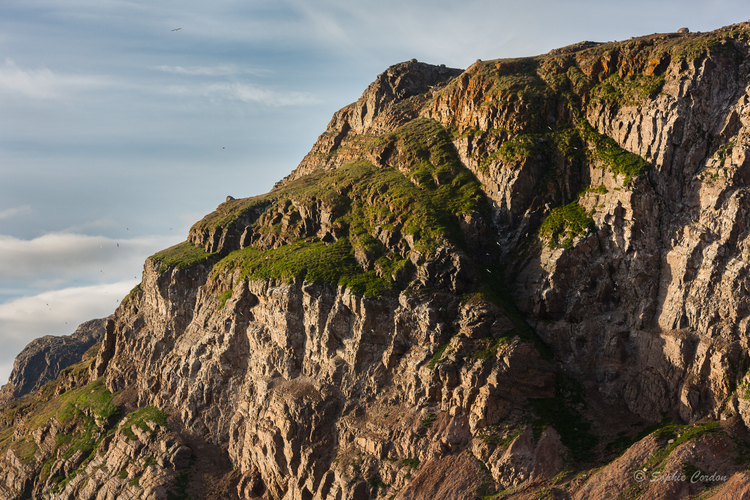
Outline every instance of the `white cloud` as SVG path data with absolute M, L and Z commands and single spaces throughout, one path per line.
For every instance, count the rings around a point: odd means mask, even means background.
M 113 313 L 121 301 L 140 280 L 132 279 L 102 285 L 68 288 L 46 292 L 33 296 L 18 297 L 0 304 L 0 344 L 4 347 L 0 352 L 0 385 L 7 381 L 15 357 L 31 340 L 46 335 L 71 335 L 80 323 L 91 319 L 105 317 Z
M 24 214 L 31 212 L 31 205 L 25 205 L 23 206 L 15 207 L 0 211 L 0 219 L 5 219 Z
M 210 99 L 219 100 L 239 101 L 247 103 L 256 103 L 269 106 L 303 106 L 317 104 L 322 101 L 314 95 L 307 92 L 283 92 L 243 83 L 216 83 L 199 86 L 191 86 L 177 85 L 167 87 L 166 92 L 177 95 L 186 96 L 202 95 Z
M 206 91 L 208 95 L 246 102 L 254 102 L 272 106 L 294 106 L 315 104 L 320 101 L 312 94 L 305 92 L 280 92 L 242 83 L 224 83 L 222 84 L 213 84 L 206 87 Z
M 5 280 L 18 280 L 31 281 L 51 278 L 83 281 L 95 279 L 99 281 L 107 276 L 121 278 L 125 272 L 141 269 L 144 258 L 166 247 L 172 241 L 162 237 L 158 238 L 114 239 L 101 236 L 92 236 L 68 233 L 52 233 L 30 240 L 26 240 L 0 234 L 0 275 Z
M 107 284 L 67 288 L 45 292 L 32 296 L 18 297 L 0 304 L 0 331 L 5 339 L 14 338 L 28 338 L 31 333 L 36 337 L 49 334 L 60 335 L 72 333 L 78 324 L 89 319 L 107 316 L 112 313 L 120 302 L 140 280 L 131 279 Z
M 0 69 L 0 94 L 20 95 L 34 99 L 56 99 L 64 97 L 69 91 L 80 89 L 87 89 L 105 84 L 104 80 L 99 77 L 56 74 L 47 68 L 31 69 L 24 69 L 18 66 L 12 59 L 6 58 Z
M 23 95 L 34 98 L 51 98 L 56 96 L 57 92 L 57 84 L 55 75 L 48 69 L 44 68 L 36 70 L 24 70 L 20 68 L 10 59 L 6 59 L 3 67 L 0 67 L 0 91 L 3 91 Z
M 187 67 L 160 65 L 153 68 L 163 72 L 193 76 L 229 76 L 243 74 L 247 74 L 262 75 L 272 73 L 268 70 L 261 70 L 245 68 L 229 64 L 210 67 L 202 66 L 191 66 Z

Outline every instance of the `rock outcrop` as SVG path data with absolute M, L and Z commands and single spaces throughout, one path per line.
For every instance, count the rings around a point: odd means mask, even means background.
M 93 346 L 103 340 L 105 328 L 108 318 L 87 321 L 78 326 L 74 333 L 68 336 L 46 336 L 32 340 L 16 358 L 7 384 L 0 388 L 0 402 L 5 403 L 36 391 L 45 384 L 57 378 L 62 370 L 80 361 L 83 355 Z
M 464 72 L 412 61 L 388 68 L 357 102 L 339 111 L 299 167 L 265 196 L 228 200 L 192 227 L 187 241 L 148 258 L 141 282 L 117 308 L 96 357 L 68 370 L 56 383 L 5 408 L 0 436 L 0 490 L 9 498 L 112 498 L 124 495 L 158 498 L 171 495 L 274 500 L 474 498 L 740 498 L 748 493 L 750 398 L 747 193 L 750 141 L 750 24 L 740 24 L 709 33 L 670 33 L 605 44 L 586 42 L 531 58 L 477 62 Z M 224 467 L 205 467 L 208 459 L 224 460 Z

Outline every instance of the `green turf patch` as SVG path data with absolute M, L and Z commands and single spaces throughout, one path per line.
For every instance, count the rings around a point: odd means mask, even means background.
M 448 241 L 459 247 L 465 246 L 458 219 L 461 214 L 477 212 L 489 215 L 489 206 L 477 179 L 462 166 L 448 133 L 434 120 L 418 119 L 373 142 L 369 147 L 398 152 L 398 167 L 376 167 L 366 160 L 353 161 L 333 171 L 315 173 L 291 182 L 283 188 L 264 196 L 272 216 L 259 218 L 252 228 L 259 234 L 273 233 L 287 243 L 269 250 L 249 247 L 231 253 L 215 265 L 214 274 L 231 272 L 239 268 L 241 279 L 302 279 L 312 282 L 345 286 L 355 293 L 368 297 L 376 297 L 392 289 L 403 289 L 413 269 L 409 256 L 414 251 L 427 258 Z M 337 238 L 323 241 L 316 236 L 299 236 L 303 220 L 296 206 L 318 206 L 322 203 L 332 215 L 330 223 L 337 231 Z M 356 257 L 359 251 L 374 268 L 365 269 Z M 275 213 L 286 213 L 286 224 L 281 224 Z M 273 225 L 263 227 L 264 221 Z
M 583 236 L 594 227 L 593 219 L 576 201 L 564 206 L 554 208 L 541 224 L 539 230 L 540 238 L 549 239 L 549 248 L 571 248 L 574 238 Z
M 154 422 L 162 427 L 167 427 L 167 414 L 153 406 L 147 406 L 125 416 L 120 427 L 125 435 L 131 440 L 138 440 L 130 427 L 135 426 L 151 435 L 155 432 L 147 423 L 149 421 Z
M 158 272 L 161 273 L 173 268 L 180 269 L 184 269 L 199 262 L 205 261 L 214 254 L 208 253 L 201 247 L 195 245 L 189 241 L 185 241 L 169 248 L 161 251 L 148 258 L 153 262 L 159 264 Z

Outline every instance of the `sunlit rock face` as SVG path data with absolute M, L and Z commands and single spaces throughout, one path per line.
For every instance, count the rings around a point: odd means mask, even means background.
M 736 495 L 748 488 L 746 426 L 750 423 L 748 333 L 748 206 L 750 110 L 748 24 L 740 24 L 706 34 L 672 33 L 603 44 L 585 42 L 531 58 L 477 62 L 464 71 L 412 61 L 396 64 L 379 76 L 358 101 L 339 110 L 299 167 L 264 196 L 227 200 L 191 228 L 187 241 L 148 258 L 141 281 L 108 321 L 96 359 L 82 360 L 45 389 L 5 407 L 0 439 L 0 492 L 8 498 L 163 498 L 358 499 L 489 498 L 502 490 L 506 498 L 595 498 L 627 490 L 647 498 Z M 651 482 L 654 473 L 704 477 L 698 481 Z

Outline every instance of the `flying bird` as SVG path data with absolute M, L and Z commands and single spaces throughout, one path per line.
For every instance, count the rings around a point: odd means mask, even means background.
M 178 28 L 170 30 L 174 32 L 175 31 L 177 31 L 183 29 L 181 28 Z

